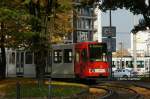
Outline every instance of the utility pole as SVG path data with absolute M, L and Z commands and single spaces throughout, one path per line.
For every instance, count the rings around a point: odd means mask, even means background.
M 136 48 L 136 33 L 133 33 L 133 57 L 134 65 L 133 63 L 134 71 L 137 71 L 137 63 L 136 65 L 137 61 Z
M 108 37 L 109 43 L 108 47 L 109 46 L 110 47 L 109 52 L 109 56 L 108 60 L 110 64 L 110 80 L 112 77 L 112 36 L 110 36 Z M 112 25 L 111 21 L 112 23 L 111 16 L 111 8 L 109 11 L 109 16 L 110 28 L 111 30 Z
M 136 71 L 137 71 L 137 55 L 136 52 L 137 54 L 136 48 L 137 50 L 136 46 L 136 42 L 137 44 L 136 39 L 136 35 L 137 31 L 136 33 L 133 33 L 133 70 Z M 133 23 L 135 27 L 135 16 L 133 16 Z
M 120 45 L 121 56 L 120 63 L 120 68 L 124 69 L 123 68 L 122 60 L 123 56 L 123 43 L 121 42 L 119 43 Z
M 147 44 L 147 56 L 150 57 L 149 51 L 150 41 L 150 34 L 148 35 Z M 149 68 L 148 66 L 149 75 L 149 79 L 150 77 L 150 61 L 149 64 Z M 150 33 L 150 30 L 148 26 L 147 29 L 148 33 Z
M 150 56 L 149 53 L 150 40 L 150 34 L 148 34 L 148 39 L 146 40 L 147 46 L 147 56 Z M 150 33 L 149 27 L 148 29 L 148 33 Z

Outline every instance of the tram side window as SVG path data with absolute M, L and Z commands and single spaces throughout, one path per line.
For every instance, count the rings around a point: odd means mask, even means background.
M 129 65 L 129 61 L 126 61 L 126 67 L 131 67 Z
M 25 63 L 28 64 L 32 64 L 33 60 L 33 56 L 32 52 L 26 52 L 25 55 Z
M 71 63 L 72 61 L 72 49 L 64 49 L 64 63 Z
M 9 64 L 15 64 L 15 53 L 13 52 L 9 54 Z
M 118 60 L 117 63 L 117 69 L 119 65 L 120 65 Z
M 54 63 L 61 63 L 62 61 L 62 51 L 60 50 L 54 50 L 54 54 L 53 52 L 54 56 L 53 54 Z
M 137 61 L 137 67 L 139 68 L 143 68 L 144 66 L 144 61 Z
M 144 65 L 146 70 L 148 70 L 148 66 L 149 66 L 147 58 L 145 61 L 145 65 Z
M 130 68 L 133 68 L 133 61 L 130 61 Z
M 122 67 L 124 67 L 124 61 L 122 61 Z
M 115 61 L 112 61 L 112 67 L 115 67 Z

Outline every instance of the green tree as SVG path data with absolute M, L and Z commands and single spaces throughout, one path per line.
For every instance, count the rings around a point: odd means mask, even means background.
M 5 48 L 14 47 L 22 46 L 26 46 L 26 44 L 25 44 L 27 40 L 28 39 L 24 38 L 29 36 L 29 33 L 27 36 L 27 32 L 30 30 L 30 26 L 26 24 L 27 18 L 28 15 L 26 14 L 25 10 L 21 10 L 22 8 L 21 4 L 20 6 L 17 5 L 21 3 L 20 1 L 12 0 L 0 0 L 0 42 L 1 56 L 0 71 L 0 76 L 3 78 L 5 78 L 6 66 L 6 55 Z
M 11 47 L 20 48 L 18 47 L 31 48 L 35 53 L 35 58 L 39 60 L 36 61 L 37 66 L 36 71 L 37 69 L 37 75 L 40 73 L 44 74 L 45 64 L 46 57 L 49 49 L 49 42 L 52 37 L 50 37 L 51 32 L 52 33 L 54 38 L 58 36 L 62 37 L 63 32 L 65 32 L 69 33 L 71 29 L 69 29 L 71 25 L 69 25 L 68 21 L 70 17 L 64 18 L 69 13 L 66 11 L 71 10 L 71 5 L 70 0 L 0 0 L 0 39 L 1 57 L 0 55 L 2 61 L 0 61 L 0 71 L 2 71 L 0 75 L 4 78 L 5 78 L 6 64 L 6 57 L 5 48 Z M 57 30 L 58 28 L 62 28 L 63 26 L 63 29 Z M 65 23 L 65 27 L 61 24 Z M 61 21 L 59 20 L 64 19 Z
M 50 36 L 51 34 L 55 34 L 55 37 L 59 35 L 59 36 L 63 35 L 62 30 L 59 30 L 59 28 L 63 26 L 60 25 L 64 24 L 64 21 L 60 22 L 60 20 L 59 19 L 67 19 L 63 17 L 60 18 L 60 16 L 63 16 L 64 12 L 65 14 L 67 10 L 70 10 L 71 4 L 69 0 L 26 0 L 25 3 L 26 3 L 30 13 L 33 17 L 31 20 L 32 30 L 35 34 L 32 39 L 33 42 L 31 43 L 33 44 L 32 48 L 35 54 L 36 73 L 37 78 L 41 79 L 40 80 L 44 77 L 46 62 L 47 56 L 48 58 L 48 53 L 50 49 L 50 40 L 52 41 Z M 64 31 L 67 31 L 67 27 L 69 26 L 71 26 L 67 24 L 68 20 L 67 21 L 65 20 L 65 22 L 67 25 L 64 29 Z
M 103 4 L 99 4 L 99 8 L 103 11 L 105 12 L 107 10 L 117 10 L 118 8 L 122 9 L 124 8 L 128 10 L 134 14 L 137 15 L 141 14 L 143 17 L 143 18 L 139 23 L 137 26 L 135 26 L 133 30 L 131 31 L 135 33 L 140 30 L 144 30 L 147 28 L 145 27 L 150 27 L 150 0 L 80 0 L 84 3 L 82 4 L 87 4 L 89 5 L 94 3 L 97 2 L 101 1 L 102 3 Z
M 72 24 L 72 14 L 73 16 L 72 10 L 73 12 L 72 1 L 70 0 L 58 0 L 57 3 L 58 6 L 56 7 L 55 18 L 54 25 L 54 29 L 52 37 L 52 43 L 58 43 L 63 42 L 63 37 L 66 36 L 70 35 L 71 32 L 72 34 L 72 27 L 73 29 Z

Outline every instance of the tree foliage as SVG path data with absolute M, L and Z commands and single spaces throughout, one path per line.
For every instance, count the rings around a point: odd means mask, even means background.
M 71 23 L 72 19 L 71 21 L 72 15 L 71 17 L 72 13 L 72 2 L 71 0 L 26 0 L 25 3 L 29 9 L 30 14 L 37 16 L 38 21 L 32 20 L 31 21 L 32 25 L 32 29 L 34 30 L 38 29 L 41 29 L 41 27 L 46 27 L 41 25 L 44 25 L 39 23 L 43 23 L 41 19 L 44 19 L 42 18 L 44 14 L 46 14 L 48 15 L 49 23 L 47 24 L 49 28 L 48 28 L 47 32 L 52 35 L 51 40 L 54 43 L 62 42 L 63 39 L 61 39 L 65 36 L 66 36 L 72 32 L 72 27 Z M 32 3 L 30 2 L 32 1 Z M 37 30 L 39 31 L 41 30 Z
M 117 10 L 118 8 L 122 9 L 124 8 L 128 10 L 134 14 L 135 15 L 139 15 L 140 13 L 143 17 L 142 21 L 140 21 L 140 22 L 137 26 L 133 27 L 135 28 L 131 31 L 135 33 L 140 30 L 144 30 L 147 28 L 145 27 L 150 27 L 150 0 L 81 0 L 85 3 L 83 4 L 88 4 L 90 5 L 96 2 L 102 1 L 100 2 L 102 3 L 96 3 L 98 4 L 100 9 L 105 12 L 107 10 Z
M 45 68 L 43 61 L 46 61 L 45 56 L 48 56 L 47 51 L 49 48 L 49 39 L 54 38 L 53 42 L 57 42 L 59 40 L 55 40 L 55 38 L 61 38 L 65 35 L 66 35 L 71 32 L 70 17 L 71 19 L 70 13 L 71 15 L 72 4 L 70 0 L 0 0 L 0 40 L 1 56 L 0 67 L 0 71 L 4 71 L 2 72 L 4 73 L 0 74 L 1 76 L 5 76 L 6 62 L 6 57 L 5 48 L 8 47 L 13 48 L 11 47 L 19 48 L 17 47 L 31 48 L 34 52 L 38 52 L 34 55 L 40 56 L 37 64 L 39 64 L 39 69 L 42 68 L 42 70 L 46 69 Z M 51 36 L 48 34 L 53 34 L 53 37 L 49 37 Z M 40 71 L 40 72 L 44 72 L 45 71 Z
M 57 4 L 56 9 L 54 20 L 54 29 L 52 38 L 52 42 L 55 43 L 59 43 L 63 41 L 63 37 L 70 35 L 71 32 L 72 34 L 72 27 L 73 29 L 72 24 L 72 9 L 73 9 L 72 5 L 72 1 L 70 0 L 57 0 Z
M 50 48 L 49 47 L 51 42 L 48 41 L 52 41 L 51 38 L 52 38 L 51 36 L 52 34 L 55 39 L 58 35 L 58 37 L 62 37 L 65 33 L 63 32 L 67 32 L 70 30 L 67 28 L 71 26 L 69 25 L 68 24 L 68 17 L 65 17 L 68 10 L 70 10 L 69 0 L 32 0 L 25 0 L 25 3 L 28 8 L 29 12 L 33 17 L 30 21 L 31 26 L 32 28 L 32 32 L 35 32 L 35 36 L 34 34 L 31 40 L 32 42 L 32 48 L 34 52 L 35 56 L 35 60 L 37 77 L 38 78 L 41 80 L 43 78 L 45 71 L 46 62 Z
M 27 14 L 25 9 L 21 9 L 23 8 L 21 2 L 21 0 L 0 0 L 0 40 L 1 56 L 0 71 L 0 76 L 3 78 L 5 78 L 6 66 L 6 57 L 5 48 L 12 47 L 26 46 L 28 44 L 26 43 L 28 39 L 27 38 L 33 33 L 27 33 L 30 29 L 30 25 L 27 24 L 28 20 L 28 14 Z M 19 4 L 21 5 L 18 5 Z
M 31 36 L 32 33 L 26 33 L 29 32 L 31 28 L 30 25 L 27 24 L 29 15 L 24 11 L 20 11 L 20 9 L 14 8 L 16 7 L 12 8 L 9 5 L 8 7 L 4 4 L 9 2 L 4 2 L 3 5 L 3 7 L 1 3 L 0 12 L 0 21 L 1 25 L 3 22 L 4 26 L 4 29 L 3 27 L 4 31 L 2 32 L 1 30 L 1 34 L 3 34 L 5 38 L 5 47 L 18 47 L 18 45 L 24 45 L 25 47 L 25 43 L 26 41 L 28 36 Z M 13 2 L 13 4 L 9 3 L 9 4 L 13 6 L 14 5 L 15 7 L 16 3 Z M 22 42 L 25 41 L 24 43 Z

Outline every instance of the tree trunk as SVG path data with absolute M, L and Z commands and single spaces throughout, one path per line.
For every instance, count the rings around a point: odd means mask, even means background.
M 43 84 L 45 71 L 46 62 L 45 57 L 46 59 L 46 56 L 44 52 L 44 51 L 41 50 L 41 51 L 36 52 L 35 54 L 35 58 L 36 62 L 35 60 L 36 68 L 36 77 L 38 80 L 38 85 L 39 87 Z
M 0 73 L 0 78 L 4 79 L 6 77 L 5 73 L 6 75 L 5 71 L 6 73 L 6 59 L 5 46 L 4 45 L 5 41 L 4 28 L 4 24 L 2 21 L 1 26 L 1 47 L 0 45 L 1 51 L 1 58 L 2 62 L 1 60 Z

